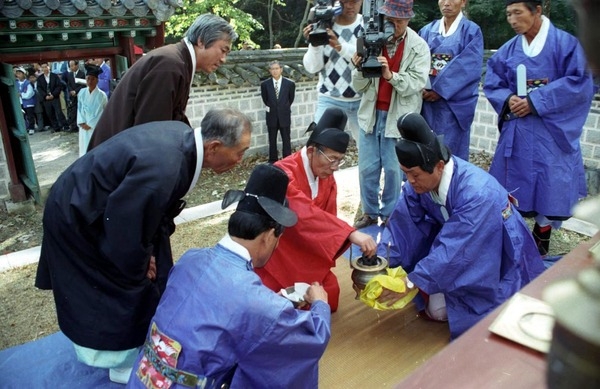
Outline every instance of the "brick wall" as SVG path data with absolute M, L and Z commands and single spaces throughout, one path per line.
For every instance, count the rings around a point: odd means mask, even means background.
M 206 86 L 194 87 L 188 103 L 186 112 L 193 127 L 199 126 L 202 118 L 206 112 L 212 108 L 226 106 L 238 109 L 247 114 L 253 122 L 253 134 L 249 154 L 268 153 L 268 136 L 266 127 L 264 106 L 260 94 L 260 87 L 253 86 L 247 87 L 236 87 L 232 85 L 227 86 Z M 308 126 L 312 122 L 317 98 L 316 85 L 314 81 L 301 81 L 296 83 L 295 99 L 292 108 L 291 142 L 293 147 L 306 142 L 307 138 L 304 133 Z
M 264 109 L 260 95 L 260 88 L 255 86 L 249 86 L 236 87 L 232 85 L 224 86 L 211 85 L 195 87 L 188 103 L 187 112 L 193 126 L 199 126 L 202 117 L 206 111 L 213 107 L 227 105 L 241 110 L 250 116 L 253 121 L 254 131 L 249 154 L 268 152 L 267 130 L 265 123 Z M 598 194 L 600 190 L 600 95 L 597 95 L 592 105 L 581 139 L 582 150 L 590 194 Z M 317 96 L 315 79 L 296 82 L 296 97 L 292 109 L 292 115 L 293 121 L 291 131 L 292 146 L 296 146 L 305 143 L 307 138 L 304 132 L 313 119 Z M 470 148 L 472 152 L 484 151 L 490 154 L 494 153 L 498 138 L 497 121 L 497 115 L 485 97 L 481 89 L 476 113 L 472 127 Z
M 471 150 L 483 150 L 493 154 L 495 149 L 498 137 L 497 122 L 497 115 L 481 90 L 480 92 L 476 113 L 471 131 Z M 596 95 L 584 127 L 583 134 L 580 140 L 585 167 L 595 169 L 600 169 L 600 95 Z
M 206 85 L 193 88 L 188 104 L 187 113 L 192 125 L 199 126 L 202 118 L 207 111 L 214 107 L 229 106 L 239 109 L 249 115 L 255 125 L 249 154 L 266 153 L 268 149 L 267 132 L 265 121 L 264 109 L 260 95 L 260 88 L 256 86 L 237 86 L 229 84 L 225 86 L 213 85 Z M 584 160 L 588 177 L 588 185 L 591 194 L 598 194 L 600 187 L 600 96 L 597 95 L 594 101 L 584 128 L 584 132 L 581 141 Z M 305 144 L 307 137 L 304 132 L 313 119 L 317 96 L 316 87 L 316 80 L 302 80 L 296 82 L 296 97 L 292 109 L 292 115 L 293 121 L 291 131 L 292 146 Z M 478 151 L 483 150 L 493 155 L 498 137 L 497 124 L 497 116 L 481 91 L 472 130 L 471 139 L 471 151 Z M 3 145 L 0 144 L 0 200 L 8 199 L 8 170 Z

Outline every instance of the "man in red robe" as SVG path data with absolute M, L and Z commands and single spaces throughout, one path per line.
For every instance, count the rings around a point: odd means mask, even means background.
M 293 227 L 287 228 L 280 239 L 279 244 L 266 266 L 255 270 L 266 286 L 275 291 L 294 285 L 296 282 L 321 283 L 327 291 L 332 312 L 337 311 L 340 289 L 336 276 L 330 271 L 335 265 L 335 261 L 352 243 L 359 246 L 364 255 L 371 256 L 376 253 L 376 244 L 370 235 L 360 232 L 337 217 L 337 186 L 333 174 L 344 162 L 344 157 L 349 141 L 349 134 L 343 131 L 347 120 L 346 114 L 340 108 L 328 108 L 317 124 L 313 123 L 307 131 L 312 131 L 306 145 L 299 151 L 275 163 L 286 172 L 290 180 L 287 191 L 287 196 L 290 208 L 298 215 L 298 223 Z

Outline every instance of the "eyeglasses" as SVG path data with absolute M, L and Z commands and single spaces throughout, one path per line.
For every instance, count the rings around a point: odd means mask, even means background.
M 342 158 L 340 159 L 332 159 L 325 154 L 320 148 L 316 148 L 321 155 L 325 157 L 326 160 L 330 163 L 331 167 L 340 167 L 344 165 L 346 161 L 346 160 Z

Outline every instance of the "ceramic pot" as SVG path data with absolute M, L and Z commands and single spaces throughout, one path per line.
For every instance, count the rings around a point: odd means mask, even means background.
M 353 282 L 353 288 L 356 293 L 355 299 L 359 300 L 360 293 L 371 279 L 375 276 L 380 274 L 387 275 L 388 260 L 380 256 L 369 258 L 361 257 L 350 260 L 350 265 L 354 270 L 352 271 L 351 278 Z

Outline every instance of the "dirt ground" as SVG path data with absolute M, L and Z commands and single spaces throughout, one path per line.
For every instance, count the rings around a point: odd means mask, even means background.
M 37 265 L 33 264 L 16 269 L 0 272 L 0 313 L 3 323 L 0 327 L 0 350 L 44 337 L 58 331 L 54 303 L 51 291 L 42 291 L 33 287 Z M 63 169 L 76 159 L 77 134 L 41 134 L 47 139 L 31 143 L 40 181 L 44 183 L 43 193 Z M 41 220 L 43 207 L 37 206 L 35 212 L 25 214 L 9 215 L 0 210 L 0 254 L 29 248 L 40 244 L 42 235 Z M 253 166 L 258 163 L 266 161 L 266 156 L 259 155 L 246 158 L 241 165 L 229 172 L 218 176 L 204 171 L 199 185 L 186 199 L 189 207 L 214 201 L 220 200 L 227 189 L 243 188 Z M 171 238 L 174 258 L 178 258 L 188 249 L 194 247 L 205 247 L 214 245 L 224 234 L 229 213 L 181 224 Z M 358 205 L 358 188 L 338 179 L 339 192 L 338 203 L 339 217 L 351 224 L 355 218 Z M 550 251 L 552 255 L 568 252 L 576 245 L 587 237 L 565 230 L 560 230 L 553 234 Z M 489 156 L 482 154 L 470 156 L 473 162 L 484 168 L 489 165 Z M 349 160 L 348 167 L 355 166 L 357 158 L 356 149 L 352 146 L 347 154 Z

